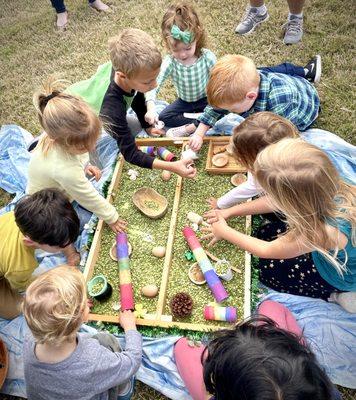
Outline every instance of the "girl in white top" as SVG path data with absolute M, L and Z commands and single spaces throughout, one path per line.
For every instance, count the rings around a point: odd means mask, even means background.
M 57 81 L 48 81 L 39 92 L 34 95 L 34 103 L 37 110 L 40 122 L 45 132 L 32 154 L 29 165 L 27 193 L 31 194 L 45 188 L 58 188 L 67 194 L 71 201 L 76 201 L 84 208 L 92 212 L 105 221 L 115 233 L 123 231 L 128 223 L 120 219 L 114 206 L 98 193 L 87 178 L 86 174 L 94 176 L 97 181 L 101 178 L 101 171 L 89 163 L 89 152 L 94 150 L 96 143 L 101 131 L 101 123 L 99 119 L 87 104 L 79 98 L 61 91 L 61 83 Z
M 253 165 L 257 157 L 258 153 L 270 144 L 274 143 L 284 138 L 294 138 L 300 136 L 305 141 L 318 147 L 324 151 L 332 161 L 343 180 L 350 184 L 355 184 L 354 172 L 356 168 L 356 148 L 330 132 L 319 129 L 310 129 L 300 134 L 294 125 L 286 119 L 271 112 L 260 112 L 250 116 L 239 125 L 234 128 L 234 133 L 232 137 L 233 152 L 238 161 L 247 169 L 247 180 L 222 196 L 218 199 L 213 198 L 207 199 L 212 208 L 226 209 L 257 195 L 264 191 L 255 179 L 252 173 Z

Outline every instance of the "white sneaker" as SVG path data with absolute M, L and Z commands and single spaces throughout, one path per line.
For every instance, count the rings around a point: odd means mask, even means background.
M 165 136 L 173 138 L 180 137 L 186 137 L 191 135 L 194 131 L 189 130 L 186 128 L 190 125 L 181 125 L 183 126 L 168 129 Z
M 328 301 L 330 302 L 338 304 L 345 310 L 350 313 L 356 313 L 356 292 L 342 292 L 340 293 L 336 292 L 332 292 Z

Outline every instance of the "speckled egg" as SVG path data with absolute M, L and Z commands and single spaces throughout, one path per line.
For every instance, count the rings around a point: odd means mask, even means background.
M 166 252 L 166 248 L 163 246 L 157 246 L 152 249 L 152 254 L 156 257 L 160 258 L 164 257 Z
M 163 170 L 161 176 L 162 180 L 165 181 L 169 181 L 171 177 L 171 172 L 166 170 Z
M 157 286 L 153 284 L 151 284 L 144 286 L 141 290 L 142 294 L 146 297 L 153 298 L 153 297 L 157 296 L 158 292 L 158 288 Z

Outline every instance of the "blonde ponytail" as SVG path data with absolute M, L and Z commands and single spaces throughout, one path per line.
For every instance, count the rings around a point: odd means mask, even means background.
M 33 97 L 33 102 L 38 114 L 39 120 L 42 127 L 47 134 L 44 138 L 41 143 L 46 152 L 53 143 L 57 144 L 66 149 L 71 148 L 76 148 L 77 150 L 90 151 L 94 146 L 100 134 L 101 128 L 101 122 L 92 109 L 80 98 L 64 92 L 65 84 L 65 80 L 57 80 L 50 78 L 43 84 L 42 88 L 35 93 Z

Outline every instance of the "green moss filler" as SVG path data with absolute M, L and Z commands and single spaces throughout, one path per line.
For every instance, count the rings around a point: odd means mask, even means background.
M 121 217 L 129 222 L 128 237 L 133 249 L 130 259 L 130 266 L 136 304 L 141 303 L 148 313 L 155 313 L 157 305 L 158 296 L 152 299 L 144 297 L 141 293 L 141 288 L 149 283 L 160 287 L 162 277 L 164 258 L 160 259 L 153 256 L 151 251 L 154 246 L 167 246 L 168 235 L 177 180 L 177 176 L 173 174 L 169 181 L 162 181 L 161 176 L 162 171 L 144 169 L 125 164 L 123 169 L 122 176 L 114 203 Z M 211 325 L 221 325 L 225 323 L 213 321 L 206 321 L 203 316 L 204 305 L 215 301 L 207 285 L 199 286 L 191 282 L 188 276 L 188 269 L 195 262 L 186 260 L 185 253 L 189 248 L 182 234 L 183 227 L 189 225 L 186 215 L 191 210 L 201 215 L 209 208 L 206 201 L 210 196 L 219 197 L 232 188 L 229 175 L 213 175 L 205 172 L 205 167 L 208 145 L 204 144 L 200 157 L 196 164 L 198 171 L 197 178 L 193 180 L 184 179 L 183 183 L 173 250 L 173 256 L 167 291 L 166 306 L 163 314 L 171 315 L 169 304 L 171 297 L 182 289 L 189 293 L 194 301 L 193 313 L 190 317 L 182 319 L 174 319 L 174 321 Z M 113 306 L 120 300 L 118 291 L 119 283 L 117 263 L 110 258 L 109 251 L 115 239 L 115 235 L 108 227 L 104 225 L 100 253 L 93 274 L 104 274 L 113 288 L 113 295 L 106 301 L 100 303 L 94 300 L 93 313 L 99 314 L 118 315 Z M 221 241 L 209 249 L 215 256 L 228 260 L 233 266 L 242 270 L 242 274 L 234 273 L 233 281 L 223 283 L 229 294 L 229 298 L 223 304 L 237 307 L 239 319 L 243 319 L 244 291 L 244 269 L 245 253 L 229 243 Z M 161 219 L 153 220 L 139 212 L 132 202 L 132 196 L 135 191 L 144 186 L 151 187 L 168 199 L 168 211 Z M 229 225 L 245 233 L 245 218 L 237 218 L 229 221 Z M 136 180 L 130 180 L 127 173 L 128 169 L 136 169 L 139 174 Z M 169 150 L 177 155 L 181 149 L 170 145 Z M 207 242 L 201 241 L 202 246 L 207 249 Z M 198 231 L 196 236 L 200 237 L 202 233 Z
M 186 217 L 189 211 L 193 211 L 201 215 L 210 208 L 206 200 L 210 197 L 219 197 L 233 188 L 230 181 L 231 175 L 220 175 L 208 174 L 205 169 L 208 147 L 205 143 L 200 153 L 200 159 L 195 163 L 198 170 L 197 178 L 193 180 L 184 180 L 181 195 L 173 252 L 173 256 L 168 286 L 165 313 L 170 314 L 169 305 L 170 299 L 182 288 L 192 296 L 194 303 L 192 314 L 189 318 L 177 320 L 178 321 L 209 325 L 224 325 L 224 322 L 208 321 L 204 320 L 204 306 L 215 300 L 207 284 L 200 286 L 191 282 L 188 276 L 188 271 L 193 262 L 187 260 L 184 254 L 189 247 L 182 233 L 182 229 L 189 224 Z M 224 258 L 229 261 L 231 265 L 242 270 L 242 274 L 235 273 L 231 282 L 222 281 L 229 295 L 228 299 L 221 304 L 225 306 L 231 305 L 237 307 L 239 320 L 243 319 L 244 291 L 244 275 L 245 253 L 226 241 L 220 241 L 211 248 L 207 249 L 208 241 L 200 241 L 203 247 L 219 258 Z M 245 233 L 245 218 L 236 218 L 229 221 L 229 225 Z M 196 236 L 200 239 L 203 234 L 198 231 Z
M 176 185 L 178 177 L 173 173 L 170 180 L 165 182 L 161 178 L 161 170 L 144 169 L 125 163 L 123 168 L 121 180 L 113 203 L 119 212 L 120 217 L 128 221 L 128 239 L 133 248 L 130 260 L 130 268 L 136 304 L 141 303 L 148 313 L 156 313 L 158 297 L 148 298 L 142 295 L 141 291 L 142 287 L 148 284 L 154 284 L 160 289 L 163 270 L 164 258 L 158 258 L 152 255 L 152 248 L 156 246 L 166 246 L 167 243 Z M 110 258 L 109 251 L 115 240 L 115 235 L 108 226 L 104 224 L 100 253 L 93 274 L 104 274 L 113 288 L 113 295 L 105 302 L 94 302 L 92 313 L 114 315 L 118 314 L 112 307 L 119 301 L 119 287 L 118 264 Z M 150 187 L 168 199 L 168 206 L 167 213 L 159 219 L 151 219 L 140 212 L 133 204 L 132 197 L 135 191 L 143 187 Z M 135 169 L 138 173 L 137 180 L 129 180 L 128 169 Z M 168 147 L 171 152 L 178 154 L 180 148 L 174 147 Z

